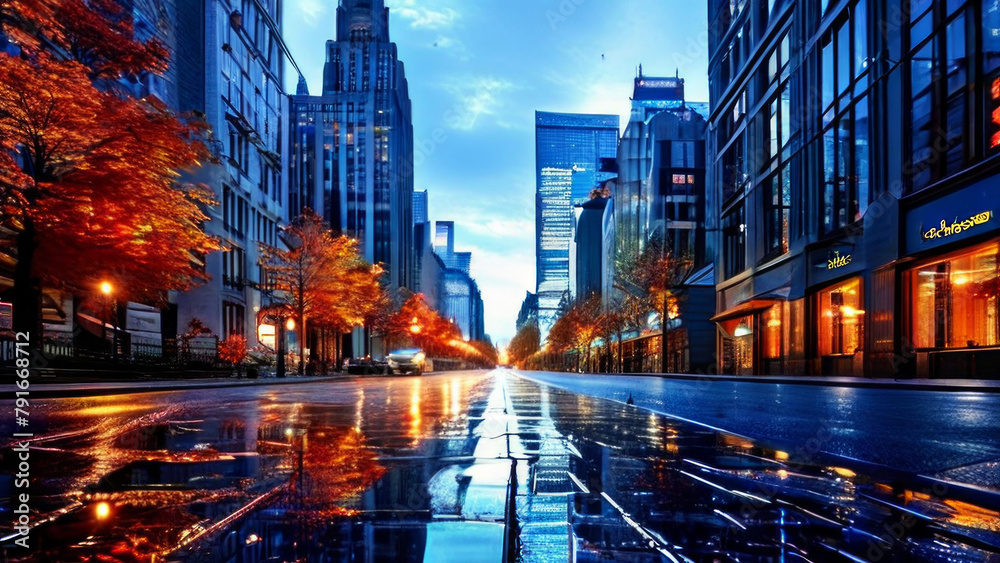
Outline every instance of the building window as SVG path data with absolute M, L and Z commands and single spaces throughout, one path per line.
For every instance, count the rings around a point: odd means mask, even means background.
M 748 161 L 746 153 L 746 131 L 737 134 L 729 148 L 722 155 L 723 199 L 728 199 L 743 189 L 750 179 L 748 172 Z
M 723 372 L 737 375 L 752 375 L 754 371 L 754 316 L 747 316 L 720 322 L 719 325 L 722 330 L 721 340 L 722 344 Z
M 909 190 L 919 191 L 935 181 L 958 171 L 966 165 L 970 151 L 967 139 L 969 104 L 967 98 L 969 90 L 970 59 L 968 52 L 965 8 L 948 12 L 944 3 L 934 3 L 923 15 L 911 15 L 911 44 L 914 48 L 908 66 L 911 131 L 909 152 L 911 164 L 908 168 Z M 983 49 L 991 49 L 991 39 L 984 34 Z M 988 51 L 983 58 L 985 70 L 992 64 Z
M 234 335 L 245 335 L 245 308 L 240 304 L 224 301 L 223 304 L 222 334 L 224 338 Z
M 763 335 L 761 350 L 761 354 L 765 362 L 784 359 L 787 344 L 783 327 L 787 303 L 782 302 L 774 305 L 764 311 L 761 316 L 761 323 Z M 779 366 L 771 365 L 766 371 L 773 374 Z
M 695 157 L 695 141 L 674 141 L 671 145 L 671 168 L 693 168 L 696 166 Z
M 246 272 L 245 267 L 245 251 L 241 248 L 233 247 L 222 253 L 223 263 L 223 282 L 224 286 L 240 289 L 242 289 L 245 279 Z
M 823 186 L 821 202 L 822 229 L 824 233 L 830 233 L 860 220 L 868 206 L 870 195 L 870 162 L 867 95 L 858 100 L 857 104 L 838 119 L 823 134 Z
M 725 277 L 730 278 L 746 269 L 746 229 L 744 208 L 742 203 L 722 219 L 724 263 Z
M 819 354 L 823 356 L 838 355 L 851 355 L 863 349 L 863 333 L 862 286 L 861 277 L 856 277 L 822 291 L 818 295 Z
M 791 209 L 791 191 L 790 168 L 786 164 L 778 174 L 768 179 L 766 187 L 768 191 L 765 200 L 765 232 L 768 256 L 782 254 L 788 251 L 790 213 Z
M 994 242 L 917 267 L 907 272 L 911 316 L 910 329 L 913 346 L 917 348 L 966 348 L 1000 345 L 1000 311 L 997 306 L 1000 295 L 1000 276 L 998 254 L 1000 244 Z

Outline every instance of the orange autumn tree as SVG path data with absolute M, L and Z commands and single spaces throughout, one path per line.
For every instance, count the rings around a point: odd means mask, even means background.
M 551 351 L 563 353 L 572 350 L 579 352 L 584 358 L 585 366 L 589 366 L 590 362 L 591 349 L 595 341 L 606 336 L 608 331 L 608 319 L 603 310 L 600 294 L 594 293 L 587 297 L 573 301 L 565 312 L 558 318 L 550 329 L 547 341 Z
M 359 253 L 357 240 L 344 236 L 335 236 L 319 215 L 308 209 L 284 230 L 285 249 L 261 245 L 262 262 L 269 284 L 278 295 L 278 302 L 271 306 L 283 316 L 295 317 L 300 345 L 299 374 L 304 373 L 304 340 L 307 322 L 314 326 L 346 331 L 363 323 L 372 302 L 365 297 L 375 293 L 382 270 L 365 262 Z
M 208 189 L 181 181 L 183 172 L 196 168 L 209 154 L 198 140 L 204 131 L 199 124 L 185 122 L 156 100 L 131 98 L 114 87 L 117 80 L 166 68 L 166 50 L 156 42 L 135 41 L 129 16 L 114 0 L 6 0 L 0 4 L 2 31 L 20 47 L 19 55 L 0 54 L 0 243 L 13 266 L 13 287 L 5 294 L 14 304 L 14 330 L 40 335 L 43 288 L 73 294 L 91 294 L 102 280 L 112 281 L 118 300 L 157 301 L 169 290 L 182 290 L 206 279 L 199 257 L 220 247 L 216 240 L 204 234 L 199 225 L 208 219 L 201 209 L 214 201 Z
M 423 349 L 429 357 L 456 357 L 462 354 L 452 343 L 462 339 L 461 333 L 455 324 L 444 318 L 427 304 L 423 294 L 414 294 L 389 318 L 387 330 L 392 342 L 410 342 L 415 346 Z

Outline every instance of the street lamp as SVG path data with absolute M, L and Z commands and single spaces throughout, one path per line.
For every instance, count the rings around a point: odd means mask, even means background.
M 110 516 L 111 512 L 111 508 L 109 503 L 105 502 L 99 502 L 95 507 L 95 515 L 98 520 L 105 520 Z
M 103 281 L 100 285 L 100 292 L 104 295 L 105 299 L 104 315 L 102 319 L 102 346 L 106 344 L 106 324 L 111 321 L 111 298 L 113 291 L 113 287 L 111 283 L 107 281 Z M 113 352 L 116 356 L 117 348 L 117 330 L 115 330 L 113 340 Z

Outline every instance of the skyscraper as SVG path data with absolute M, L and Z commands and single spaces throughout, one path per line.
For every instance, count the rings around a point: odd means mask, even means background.
M 677 77 L 652 77 L 643 75 L 641 67 L 634 81 L 630 120 L 623 134 L 617 157 L 619 174 L 615 194 L 616 247 L 619 253 L 633 254 L 641 250 L 651 235 L 666 236 L 676 255 L 690 256 L 699 266 L 705 261 L 705 134 L 708 103 L 687 103 L 684 98 L 684 79 Z
M 422 224 L 429 221 L 428 208 L 428 193 L 426 189 L 422 191 L 414 191 L 413 196 L 413 219 L 414 225 Z
M 290 209 L 293 214 L 308 207 L 321 214 L 335 231 L 359 239 L 364 258 L 385 267 L 393 287 L 412 287 L 413 233 L 413 137 L 410 102 L 403 64 L 398 58 L 396 45 L 389 40 L 388 13 L 383 0 L 341 0 L 337 10 L 336 41 L 327 41 L 321 96 L 295 95 L 291 100 L 294 123 L 291 128 Z
M 561 301 L 570 297 L 570 245 L 572 241 L 574 217 L 573 204 L 585 201 L 597 184 L 611 177 L 613 173 L 601 172 L 601 158 L 614 159 L 617 152 L 619 129 L 619 116 L 552 113 L 536 111 L 536 292 L 538 296 L 538 318 L 543 337 L 554 322 Z

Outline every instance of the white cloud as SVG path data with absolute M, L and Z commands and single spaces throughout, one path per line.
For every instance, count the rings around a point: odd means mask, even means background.
M 462 227 L 471 233 L 486 238 L 509 239 L 512 233 L 534 232 L 535 224 L 533 219 L 507 217 L 498 215 L 494 213 L 479 220 L 471 221 L 463 221 Z
M 535 276 L 535 267 L 533 244 L 521 244 L 514 250 L 505 252 L 493 246 L 488 248 L 475 246 L 467 247 L 472 252 L 473 266 L 472 273 L 481 291 L 485 306 L 485 329 L 495 342 L 508 341 L 515 332 L 515 319 L 527 291 L 534 288 Z M 488 271 L 489 275 L 476 276 L 476 270 L 483 272 Z
M 290 7 L 304 17 L 299 18 L 301 22 L 311 27 L 315 27 L 322 22 L 326 22 L 327 18 L 321 17 L 330 14 L 329 7 L 330 3 L 319 0 L 294 0 Z
M 474 129 L 481 116 L 500 116 L 506 103 L 505 95 L 515 89 L 515 85 L 509 81 L 489 76 L 453 81 L 444 87 L 456 100 L 454 107 L 447 120 L 447 126 L 451 128 L 466 131 Z
M 415 29 L 442 29 L 451 27 L 462 17 L 458 11 L 449 7 L 427 7 L 427 0 L 421 0 L 421 6 L 414 0 L 401 0 L 395 4 L 393 11 L 398 16 L 410 21 L 410 26 Z

